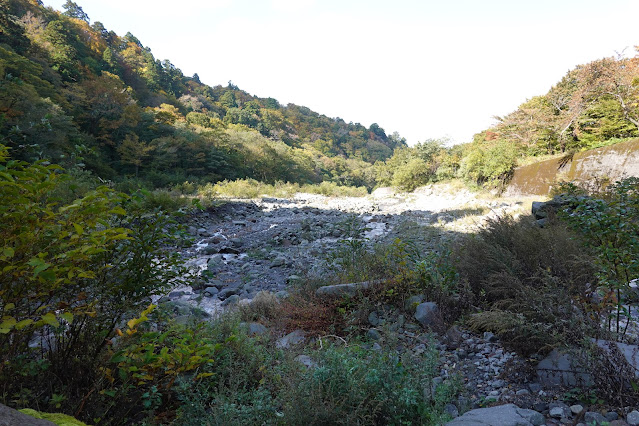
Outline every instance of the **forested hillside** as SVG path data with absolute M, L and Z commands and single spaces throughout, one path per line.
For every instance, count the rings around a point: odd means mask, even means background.
M 503 117 L 494 117 L 498 120 L 494 126 L 476 135 L 473 142 L 466 147 L 461 166 L 461 173 L 472 180 L 483 181 L 494 179 L 500 176 L 507 178 L 515 166 L 522 161 L 531 161 L 535 157 L 557 154 L 569 155 L 574 152 L 611 144 L 639 136 L 639 58 L 636 53 L 630 57 L 609 57 L 578 66 L 571 70 L 554 86 L 546 94 L 534 97 L 521 104 L 515 111 Z
M 62 13 L 44 7 L 39 0 L 8 0 L 0 5 L 0 142 L 9 147 L 14 158 L 28 161 L 45 159 L 68 166 L 85 167 L 102 178 L 161 188 L 189 180 L 199 182 L 252 177 L 269 183 L 277 180 L 306 183 L 328 180 L 341 184 L 373 186 L 374 177 L 368 169 L 376 161 L 389 158 L 396 147 L 405 146 L 405 140 L 395 134 L 388 136 L 377 123 L 367 127 L 316 113 L 307 108 L 291 104 L 283 107 L 276 99 L 255 97 L 232 85 L 211 87 L 201 82 L 197 74 L 189 77 L 168 60 L 159 60 L 131 33 L 119 36 L 97 21 L 92 22 L 80 6 L 68 0 Z

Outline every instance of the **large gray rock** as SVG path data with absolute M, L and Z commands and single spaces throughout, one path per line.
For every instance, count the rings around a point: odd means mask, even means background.
M 253 322 L 248 324 L 248 334 L 252 336 L 256 335 L 259 336 L 265 335 L 268 331 L 268 329 L 263 325 L 259 323 Z
M 635 379 L 639 379 L 639 347 L 635 345 L 629 345 L 624 343 L 601 340 L 594 340 L 598 347 L 603 350 L 608 360 L 621 370 L 621 369 L 634 372 Z M 614 354 L 616 352 L 622 355 L 622 359 Z
M 305 338 L 305 334 L 303 330 L 296 330 L 292 332 L 281 338 L 276 341 L 276 347 L 281 349 L 285 349 L 295 345 L 297 345 L 303 342 Z
M 626 420 L 629 425 L 634 426 L 638 426 L 639 424 L 639 411 L 635 410 L 628 414 Z
M 219 269 L 220 267 L 224 265 L 224 261 L 222 255 L 220 254 L 214 254 L 207 262 L 207 270 L 212 273 L 213 273 Z
M 579 386 L 592 386 L 593 382 L 592 378 L 584 369 L 580 364 L 575 356 L 568 352 L 562 352 L 554 349 L 550 354 L 537 365 L 537 375 L 540 383 L 546 387 L 561 386 L 568 386 L 572 387 Z
M 446 424 L 446 426 L 539 426 L 545 424 L 545 419 L 543 415 L 537 411 L 519 408 L 513 404 L 509 404 L 488 408 L 484 408 L 472 410 Z
M 437 304 L 433 302 L 424 302 L 417 306 L 415 314 L 415 318 L 422 326 L 427 327 L 433 327 L 441 323 L 441 318 Z
M 375 280 L 373 281 L 368 281 L 356 283 L 341 284 L 337 285 L 332 285 L 321 287 L 316 290 L 316 294 L 320 296 L 353 296 L 357 295 L 361 291 L 369 289 L 374 286 L 384 281 Z
M 223 300 L 233 295 L 235 295 L 239 294 L 241 290 L 239 288 L 235 288 L 229 287 L 231 288 L 226 288 L 220 291 L 217 295 L 220 300 Z
M 0 426 L 55 426 L 55 423 L 47 420 L 37 419 L 33 417 L 29 416 L 7 406 L 0 404 Z

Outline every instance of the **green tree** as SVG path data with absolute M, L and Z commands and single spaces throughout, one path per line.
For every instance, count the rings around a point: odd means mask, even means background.
M 86 14 L 80 6 L 71 0 L 67 0 L 63 6 L 62 6 L 65 10 L 64 15 L 68 16 L 73 18 L 80 19 L 88 23 L 90 22 L 89 16 Z
M 231 91 L 227 91 L 221 96 L 220 101 L 220 103 L 227 108 L 237 108 L 237 104 L 235 96 L 233 92 Z
M 140 141 L 137 135 L 127 135 L 123 142 L 118 146 L 117 150 L 120 155 L 121 161 L 125 164 L 130 164 L 135 166 L 135 176 L 138 177 L 139 168 L 143 165 L 144 161 L 155 148 L 144 142 Z

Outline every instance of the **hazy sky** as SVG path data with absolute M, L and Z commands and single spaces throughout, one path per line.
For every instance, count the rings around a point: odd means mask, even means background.
M 529 97 L 546 93 L 573 66 L 626 50 L 626 54 L 634 55 L 634 45 L 639 44 L 636 18 L 639 14 L 639 0 L 336 0 L 78 0 L 79 4 L 93 21 L 97 20 L 121 36 L 130 30 L 159 59 L 169 59 L 187 75 L 198 73 L 202 82 L 211 85 L 233 83 L 251 94 L 306 106 L 321 114 L 367 125 L 376 122 L 389 133 L 397 131 L 411 143 L 447 136 L 458 142 L 466 142 L 493 122 L 492 116 L 508 114 Z M 61 10 L 64 0 L 44 0 L 46 5 Z

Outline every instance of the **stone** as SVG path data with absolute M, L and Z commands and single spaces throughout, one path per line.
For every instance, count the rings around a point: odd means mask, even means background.
M 214 254 L 207 262 L 207 270 L 210 272 L 214 272 L 221 267 L 224 263 L 223 259 L 221 254 Z
M 545 424 L 545 417 L 540 413 L 533 410 L 520 408 L 513 404 L 507 404 L 489 408 L 480 408 L 469 411 L 463 415 L 447 423 L 446 426 L 488 426 L 492 425 L 497 426 L 539 426 Z
M 536 219 L 541 219 L 547 217 L 547 212 L 546 212 L 542 209 L 545 205 L 547 203 L 538 201 L 533 201 L 531 211 L 533 215 L 534 215 Z
M 47 420 L 37 419 L 33 417 L 6 406 L 0 403 L 0 426 L 55 426 L 55 423 Z
M 281 349 L 285 349 L 302 343 L 305 339 L 305 334 L 303 330 L 296 330 L 284 336 L 276 341 L 276 347 Z
M 297 275 L 290 275 L 287 279 L 287 283 L 290 284 L 296 284 L 301 282 L 303 280 Z
M 492 342 L 496 340 L 496 336 L 491 332 L 484 332 L 483 337 L 484 340 L 488 342 Z
M 217 248 L 213 245 L 209 245 L 203 249 L 203 253 L 206 255 L 211 255 L 216 254 L 219 252 Z
M 574 356 L 568 352 L 561 352 L 555 349 L 544 359 L 537 365 L 537 375 L 540 382 L 545 386 L 553 387 L 554 386 L 571 386 L 569 387 L 584 386 L 588 387 L 593 385 L 592 377 L 579 365 Z
M 285 257 L 280 256 L 276 258 L 275 258 L 271 264 L 271 268 L 277 267 L 281 267 L 285 266 L 287 261 Z
M 228 254 L 239 255 L 240 253 L 241 252 L 237 249 L 232 247 L 224 247 L 219 250 L 219 254 Z
M 187 293 L 184 291 L 173 291 L 169 293 L 169 297 L 170 299 L 174 299 L 179 298 L 185 295 Z
M 425 302 L 418 305 L 416 309 L 415 315 L 415 319 L 424 327 L 432 327 L 437 325 L 441 323 L 441 319 L 438 307 L 436 303 L 432 302 Z
M 287 291 L 283 290 L 278 292 L 274 295 L 279 299 L 285 299 L 289 297 L 289 293 Z
M 376 311 L 372 311 L 368 316 L 368 321 L 371 326 L 375 327 L 379 325 L 380 324 L 380 320 L 378 315 Z
M 367 337 L 373 340 L 377 340 L 381 339 L 381 335 L 379 331 L 375 329 L 369 329 L 367 333 Z
M 549 416 L 558 419 L 564 417 L 564 409 L 561 407 L 554 407 L 549 410 Z
M 608 359 L 621 371 L 626 369 L 634 372 L 635 379 L 639 379 L 639 347 L 636 345 L 631 345 L 619 342 L 615 342 L 604 340 L 594 340 L 598 347 L 602 349 L 606 354 Z M 615 355 L 615 348 L 623 356 L 623 360 L 618 359 Z M 630 383 L 628 381 L 626 386 L 630 387 Z M 624 359 L 626 365 L 624 365 Z
M 603 425 L 608 423 L 608 421 L 604 416 L 599 413 L 595 412 L 586 412 L 585 416 L 584 417 L 584 421 L 589 425 Z
M 528 386 L 531 392 L 536 393 L 537 393 L 542 390 L 542 386 L 538 383 L 530 383 Z
M 619 414 L 613 411 L 610 411 L 606 413 L 604 417 L 605 417 L 607 421 L 611 422 L 619 419 Z
M 234 305 L 240 302 L 240 296 L 234 294 L 230 296 L 221 303 L 222 306 Z
M 225 288 L 218 293 L 217 295 L 220 300 L 224 300 L 229 297 L 233 295 L 236 295 L 240 293 L 240 289 L 238 288 L 228 287 L 230 288 Z
M 446 404 L 444 408 L 444 411 L 451 416 L 451 417 L 456 418 L 459 416 L 459 411 L 457 407 L 453 404 L 449 404 Z
M 415 295 L 410 297 L 406 300 L 406 301 L 404 306 L 406 311 L 411 313 L 415 311 L 416 307 L 424 300 L 424 296 L 422 295 Z
M 576 404 L 571 406 L 570 405 L 570 410 L 573 415 L 577 415 L 581 413 L 583 410 L 584 409 L 582 405 Z
M 555 413 L 555 417 L 551 415 L 551 417 L 558 418 L 566 418 L 571 416 L 571 412 L 569 407 L 568 405 L 564 403 L 559 401 L 560 402 L 553 402 L 549 404 L 549 412 Z M 561 410 L 561 413 L 559 413 L 559 410 Z
M 448 329 L 445 334 L 443 338 L 444 342 L 450 350 L 456 349 L 460 346 L 463 339 L 462 334 L 458 326 L 454 325 Z
M 313 368 L 317 367 L 317 365 L 308 355 L 300 354 L 294 360 L 307 367 L 308 368 Z
M 526 389 L 521 389 L 516 392 L 516 394 L 517 396 L 530 395 L 530 391 Z
M 260 336 L 265 335 L 268 331 L 268 329 L 263 325 L 259 323 L 253 322 L 248 324 L 248 334 L 251 336 L 256 336 L 254 335 Z
M 639 424 L 639 411 L 635 410 L 628 414 L 626 418 L 626 422 L 631 426 L 638 426 Z
M 338 297 L 345 296 L 354 296 L 361 292 L 361 291 L 369 289 L 378 284 L 382 282 L 378 280 L 376 281 L 368 281 L 356 283 L 341 284 L 335 285 L 324 286 L 317 289 L 315 293 L 319 296 L 334 296 Z

